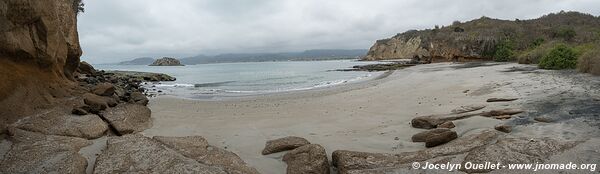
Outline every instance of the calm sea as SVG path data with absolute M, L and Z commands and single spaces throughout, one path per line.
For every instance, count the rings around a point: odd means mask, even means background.
M 362 62 L 354 60 L 336 60 L 332 61 L 303 61 L 269 62 L 227 63 L 190 65 L 182 66 L 157 66 L 135 65 L 94 65 L 95 68 L 105 70 L 120 70 L 165 73 L 178 78 L 173 82 L 165 82 L 144 84 L 153 93 L 157 93 L 160 95 L 172 95 L 184 97 L 204 99 L 211 99 L 221 97 L 251 95 L 291 91 L 314 89 L 355 82 L 366 80 L 377 77 L 381 72 L 343 71 L 331 71 L 338 69 L 345 69 L 350 68 L 355 65 L 373 64 L 373 62 Z

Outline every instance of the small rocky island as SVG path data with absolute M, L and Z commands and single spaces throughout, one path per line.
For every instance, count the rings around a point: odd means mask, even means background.
M 148 66 L 184 66 L 178 59 L 174 58 L 166 57 L 164 57 L 156 60 L 151 64 Z

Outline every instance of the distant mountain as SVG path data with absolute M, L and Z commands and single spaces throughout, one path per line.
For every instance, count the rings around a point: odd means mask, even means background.
M 279 61 L 299 61 L 322 60 L 347 59 L 355 59 L 366 55 L 368 50 L 364 49 L 352 49 L 348 50 L 342 49 L 316 49 L 314 50 L 308 50 L 301 52 L 264 53 L 245 53 L 225 54 L 221 54 L 212 56 L 204 55 L 200 55 L 179 59 L 182 64 L 187 65 L 217 63 L 248 62 L 256 62 Z M 142 58 L 138 58 L 128 61 L 118 62 L 119 65 L 151 65 L 156 59 L 148 57 L 144 57 Z
M 117 63 L 117 64 L 122 65 L 148 65 L 152 64 L 155 60 L 154 58 L 147 57 L 143 57 L 141 58 L 137 58 L 129 61 L 125 61 Z
M 335 49 L 322 49 L 320 50 L 308 50 L 301 52 L 293 52 L 271 53 L 249 53 L 227 54 L 222 54 L 214 56 L 200 55 L 192 57 L 185 58 L 179 59 L 183 64 L 190 65 L 196 64 L 219 63 L 242 62 L 254 62 L 277 61 L 292 61 L 315 60 L 349 59 L 359 58 L 367 54 L 367 49 L 355 49 L 351 50 Z

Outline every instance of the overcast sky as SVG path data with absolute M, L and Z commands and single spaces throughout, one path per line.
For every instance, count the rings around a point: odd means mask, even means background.
M 80 41 L 84 51 L 82 59 L 94 63 L 104 63 L 120 61 L 138 57 L 151 57 L 166 56 L 183 57 L 204 54 L 255 52 L 275 52 L 298 51 L 309 49 L 368 49 L 375 40 L 386 38 L 410 29 L 418 29 L 431 28 L 435 25 L 450 25 L 454 20 L 466 21 L 484 16 L 503 19 L 521 19 L 536 18 L 544 14 L 563 10 L 589 13 L 597 16 L 600 11 L 600 0 L 439 0 L 171 0 L 85 0 L 85 13 L 79 15 L 79 27 Z

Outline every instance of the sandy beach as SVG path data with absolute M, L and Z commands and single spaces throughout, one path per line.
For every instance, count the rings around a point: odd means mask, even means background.
M 236 153 L 245 161 L 263 173 L 281 173 L 287 166 L 280 160 L 284 152 L 264 156 L 260 154 L 267 140 L 289 136 L 300 136 L 325 147 L 329 156 L 335 150 L 348 150 L 389 153 L 415 151 L 425 148 L 422 143 L 411 142 L 411 136 L 421 131 L 411 127 L 410 120 L 417 116 L 449 113 L 452 109 L 462 106 L 474 104 L 486 104 L 485 110 L 507 108 L 518 108 L 526 111 L 515 118 L 505 121 L 482 117 L 476 117 L 454 121 L 459 137 L 493 127 L 503 121 L 517 126 L 510 135 L 528 137 L 552 137 L 565 140 L 584 140 L 597 138 L 598 130 L 585 123 L 576 121 L 551 124 L 543 123 L 532 124 L 529 117 L 552 112 L 541 113 L 543 106 L 535 107 L 543 101 L 550 102 L 551 97 L 566 95 L 583 100 L 598 101 L 598 88 L 589 85 L 597 85 L 598 78 L 583 74 L 542 70 L 530 65 L 522 65 L 514 63 L 473 63 L 467 64 L 437 63 L 411 67 L 397 71 L 385 78 L 364 82 L 314 90 L 214 101 L 195 100 L 163 96 L 151 100 L 149 106 L 152 111 L 153 127 L 142 133 L 147 136 L 180 136 L 197 135 L 205 137 L 210 143 Z M 494 97 L 513 97 L 520 99 L 512 102 L 486 103 L 486 99 Z M 591 108 L 597 108 L 596 104 L 592 103 Z

